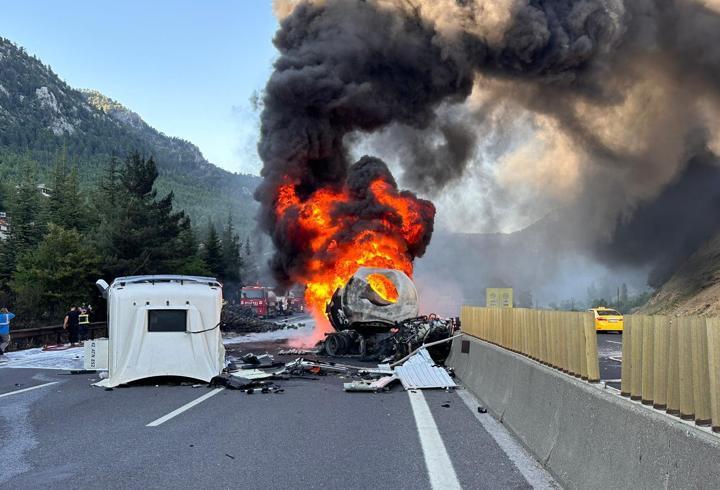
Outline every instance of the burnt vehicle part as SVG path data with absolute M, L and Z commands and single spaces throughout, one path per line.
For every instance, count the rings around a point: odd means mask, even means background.
M 344 287 L 338 288 L 326 309 L 327 316 L 336 332 L 328 334 L 324 342 L 324 350 L 329 356 L 358 355 L 364 358 L 382 359 L 389 357 L 399 358 L 411 352 L 422 344 L 449 337 L 455 329 L 456 323 L 454 319 L 441 319 L 434 315 L 419 316 L 418 298 L 417 291 L 412 281 L 406 274 L 399 270 L 376 268 L 360 268 Z M 439 361 L 447 356 L 449 347 L 444 345 L 430 351 L 431 355 Z

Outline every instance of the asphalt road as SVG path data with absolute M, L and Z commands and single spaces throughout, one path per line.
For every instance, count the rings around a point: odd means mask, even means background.
M 170 488 L 413 488 L 453 488 L 453 482 L 464 488 L 527 488 L 554 484 L 551 478 L 514 443 L 502 427 L 486 414 L 477 414 L 477 407 L 464 390 L 406 393 L 398 384 L 389 392 L 375 394 L 342 392 L 343 379 L 334 376 L 280 381 L 284 394 L 250 394 L 236 391 L 167 384 L 141 384 L 109 391 L 89 385 L 98 379 L 94 374 L 71 375 L 59 370 L 0 368 L 0 487 L 9 488 Z M 205 395 L 210 397 L 156 427 L 147 425 Z M 245 350 L 253 351 L 253 344 L 244 345 Z
M 609 385 L 619 389 L 620 385 L 622 352 L 622 334 L 610 333 L 602 333 L 598 332 L 597 336 L 598 340 L 598 350 L 601 379 Z

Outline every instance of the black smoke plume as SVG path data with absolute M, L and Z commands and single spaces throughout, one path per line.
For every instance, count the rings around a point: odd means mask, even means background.
M 382 129 L 397 138 L 397 147 L 385 149 L 402 157 L 403 181 L 429 194 L 461 178 L 474 157 L 476 144 L 484 138 L 482 121 L 496 110 L 506 111 L 506 117 L 531 113 L 548 128 L 549 138 L 568 138 L 578 163 L 578 192 L 564 204 L 572 211 L 573 233 L 612 242 L 615 235 L 622 236 L 636 211 L 643 213 L 687 170 L 686 139 L 700 127 L 717 133 L 720 71 L 720 18 L 709 2 L 686 0 L 474 0 L 429 0 L 307 1 L 275 2 L 283 18 L 274 42 L 280 54 L 265 92 L 259 153 L 264 163 L 263 182 L 255 196 L 261 202 L 260 224 L 273 238 L 276 248 L 275 273 L 284 279 L 302 251 L 289 241 L 274 212 L 278 186 L 291 181 L 302 197 L 320 188 L 343 186 L 351 165 L 347 149 L 354 139 Z M 486 101 L 468 117 L 452 117 L 455 109 L 466 105 L 472 94 Z M 683 208 L 697 188 L 692 183 L 676 187 L 681 195 L 673 201 Z M 693 219 L 684 229 L 689 236 L 701 236 L 698 230 L 714 224 Z M 651 234 L 639 233 L 637 241 L 652 240 Z M 623 256 L 630 261 L 635 255 L 631 249 Z M 615 255 L 601 251 L 601 258 Z

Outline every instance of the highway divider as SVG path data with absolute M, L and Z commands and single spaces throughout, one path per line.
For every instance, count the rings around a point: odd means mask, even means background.
M 621 394 L 686 420 L 694 420 L 697 425 L 712 426 L 713 431 L 720 432 L 720 319 L 693 316 L 685 317 L 630 315 L 625 317 L 623 343 Z
M 564 488 L 715 488 L 720 478 L 720 436 L 622 397 L 599 385 L 586 382 L 503 347 L 465 334 L 460 338 L 455 339 L 447 362 L 467 389 L 474 393 L 490 414 L 499 420 L 555 477 Z
M 594 383 L 600 380 L 597 340 L 592 314 L 588 312 L 572 312 L 541 310 L 518 308 L 489 308 L 469 306 L 463 306 L 461 310 L 461 323 L 463 333 L 494 344 L 537 361 L 571 375 Z

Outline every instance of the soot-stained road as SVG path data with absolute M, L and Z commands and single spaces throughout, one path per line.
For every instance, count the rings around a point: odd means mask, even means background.
M 406 392 L 398 384 L 389 392 L 375 394 L 342 392 L 343 379 L 334 376 L 278 381 L 285 391 L 279 394 L 251 394 L 225 389 L 146 383 L 108 391 L 90 385 L 99 378 L 94 374 L 72 374 L 63 370 L 0 367 L 0 487 L 15 488 L 145 488 L 150 487 L 259 488 L 522 488 L 554 486 L 553 479 L 504 432 L 504 428 L 487 414 L 477 414 L 477 403 L 466 390 Z M 258 345 L 244 344 L 242 350 L 257 352 Z

